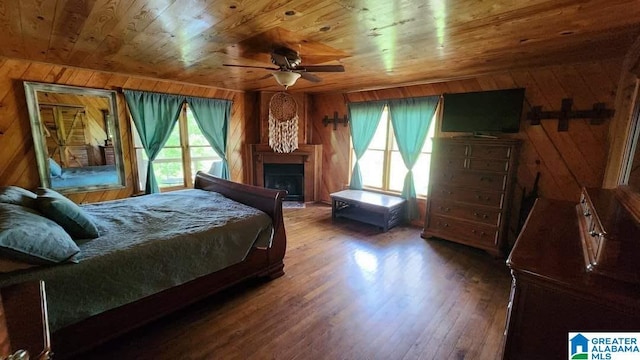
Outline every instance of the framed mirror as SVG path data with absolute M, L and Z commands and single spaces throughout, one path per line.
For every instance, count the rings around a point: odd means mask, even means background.
M 115 91 L 31 82 L 24 82 L 25 91 L 38 168 L 42 186 L 63 192 L 79 192 L 120 188 L 125 187 L 124 165 L 123 160 Z

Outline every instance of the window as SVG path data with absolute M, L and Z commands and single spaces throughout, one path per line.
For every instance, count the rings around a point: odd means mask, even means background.
M 369 146 L 360 161 L 360 166 L 364 188 L 401 193 L 407 171 L 395 140 L 388 109 L 385 105 L 377 129 Z M 432 142 L 435 132 L 436 114 L 431 122 L 425 142 L 413 170 L 416 192 L 418 196 L 426 196 L 428 187 Z M 353 164 L 355 161 L 355 154 L 352 147 L 351 155 Z
M 179 117 L 178 121 L 165 145 L 154 162 L 154 171 L 160 188 L 166 190 L 193 186 L 197 171 L 208 172 L 220 177 L 222 161 L 210 145 L 200 130 L 189 107 L 185 104 Z M 136 128 L 132 121 L 131 125 L 134 135 L 135 157 L 136 155 L 139 184 L 138 191 L 143 191 L 145 187 L 148 162 L 148 158 L 144 150 Z

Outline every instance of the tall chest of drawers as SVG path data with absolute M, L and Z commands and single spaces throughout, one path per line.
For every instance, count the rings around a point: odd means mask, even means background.
M 500 257 L 505 255 L 507 244 L 509 208 L 513 194 L 514 185 L 520 141 L 516 139 L 452 138 L 435 138 L 434 143 L 424 229 L 422 233 L 423 238 L 435 237 L 460 243 L 483 249 L 495 256 Z

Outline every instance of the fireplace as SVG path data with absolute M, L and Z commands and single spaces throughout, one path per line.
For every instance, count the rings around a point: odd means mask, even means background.
M 304 201 L 304 164 L 264 164 L 264 187 L 281 190 L 285 190 L 289 193 L 284 199 L 288 201 Z
M 298 149 L 290 153 L 276 153 L 266 144 L 248 144 L 247 149 L 248 162 L 247 177 L 251 184 L 264 187 L 283 188 L 289 192 L 287 200 L 291 199 L 296 201 L 313 202 L 320 200 L 320 192 L 322 157 L 322 145 L 300 144 Z M 273 174 L 274 165 L 278 174 Z M 267 176 L 270 171 L 275 177 Z M 283 178 L 289 178 L 284 182 Z

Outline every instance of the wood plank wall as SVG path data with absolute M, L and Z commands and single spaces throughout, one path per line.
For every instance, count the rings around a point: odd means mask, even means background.
M 330 193 L 341 189 L 348 181 L 349 171 L 349 130 L 339 126 L 337 130 L 322 125 L 322 118 L 326 115 L 332 116 L 334 110 L 341 116 L 347 112 L 346 101 L 354 102 L 395 98 L 424 96 L 451 93 L 494 90 L 518 87 L 526 88 L 524 109 L 520 132 L 512 136 L 523 140 L 517 177 L 520 193 L 516 193 L 516 197 L 521 196 L 522 188 L 531 189 L 537 172 L 541 173 L 539 184 L 539 195 L 549 198 L 577 201 L 581 186 L 598 187 L 602 184 L 608 149 L 607 137 L 610 120 L 598 125 L 592 125 L 585 119 L 570 120 L 568 132 L 557 132 L 558 120 L 542 120 L 541 126 L 532 126 L 525 116 L 532 106 L 542 106 L 544 110 L 560 110 L 562 98 L 573 98 L 574 110 L 591 109 L 595 102 L 604 102 L 608 108 L 613 108 L 620 71 L 622 58 L 604 61 L 561 65 L 507 72 L 461 80 L 388 89 L 341 94 L 312 94 L 311 99 L 312 105 L 313 143 L 323 144 L 323 175 L 321 200 L 328 202 Z
M 622 59 L 563 65 L 508 72 L 462 80 L 345 94 L 331 93 L 309 94 L 307 112 L 311 139 L 308 143 L 324 145 L 321 200 L 329 202 L 329 193 L 342 189 L 348 182 L 349 166 L 349 128 L 340 126 L 334 131 L 332 126 L 323 127 L 322 118 L 326 115 L 333 116 L 334 110 L 342 117 L 347 111 L 346 102 L 431 95 L 444 93 L 489 90 L 517 87 L 526 87 L 525 114 L 532 106 L 540 105 L 547 110 L 558 110 L 563 97 L 573 97 L 575 109 L 589 109 L 596 102 L 603 102 L 612 109 Z M 107 89 L 124 88 L 232 99 L 234 103 L 228 143 L 231 178 L 236 181 L 245 181 L 243 144 L 260 142 L 260 123 L 261 95 L 253 93 L 244 93 L 154 79 L 108 73 L 12 59 L 0 59 L 0 141 L 0 186 L 13 184 L 35 189 L 39 183 L 22 81 L 27 80 Z M 601 125 L 590 125 L 587 120 L 571 120 L 568 133 L 558 133 L 556 120 L 543 120 L 542 126 L 532 126 L 523 119 L 520 133 L 515 136 L 524 140 L 518 175 L 518 185 L 530 190 L 537 171 L 541 171 L 540 194 L 548 198 L 573 200 L 577 198 L 580 186 L 600 186 L 606 161 L 608 121 Z M 128 187 L 120 191 L 83 193 L 71 196 L 77 202 L 91 202 L 130 196 L 133 191 L 132 167 L 127 165 L 126 173 Z M 126 161 L 129 165 L 131 157 L 129 123 L 124 111 L 124 100 L 120 94 L 118 102 Z
M 255 95 L 203 86 L 199 86 L 162 80 L 88 70 L 0 57 L 0 186 L 15 185 L 34 190 L 40 183 L 37 169 L 23 84 L 23 80 L 112 90 L 122 88 L 216 98 L 233 100 L 228 142 L 228 153 L 231 178 L 236 181 L 244 182 L 243 157 L 242 150 L 249 137 L 256 132 L 245 119 L 247 112 L 254 111 L 254 105 L 245 106 L 245 95 L 252 99 Z M 132 148 L 130 122 L 126 111 L 124 97 L 119 93 L 117 103 L 125 162 L 126 188 L 120 190 L 104 191 L 70 194 L 70 198 L 78 203 L 108 200 L 131 196 L 134 191 L 133 169 L 131 164 Z
M 109 99 L 105 97 L 95 97 L 80 96 L 73 94 L 38 92 L 38 104 L 52 104 L 78 106 L 82 106 L 86 114 L 83 118 L 84 124 L 84 145 L 90 145 L 89 149 L 89 165 L 102 165 L 104 160 L 102 157 L 99 146 L 104 145 L 107 138 L 107 130 L 103 111 L 109 111 Z M 57 148 L 58 146 L 52 138 L 48 137 L 47 140 L 53 142 L 47 146 L 53 145 Z M 56 160 L 62 161 L 59 157 Z M 52 123 L 56 119 L 51 119 Z

